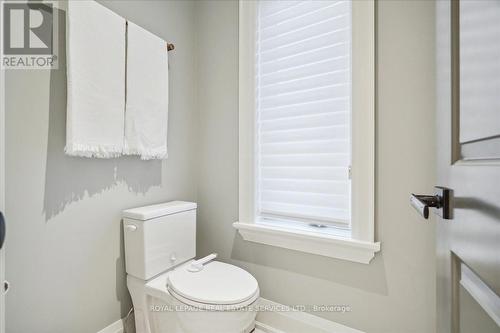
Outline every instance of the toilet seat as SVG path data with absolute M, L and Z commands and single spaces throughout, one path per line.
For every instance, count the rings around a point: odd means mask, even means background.
M 185 266 L 172 271 L 167 277 L 167 289 L 173 296 L 183 303 L 193 306 L 205 308 L 214 306 L 219 310 L 236 309 L 252 304 L 259 297 L 259 290 L 257 281 L 253 276 L 244 270 L 236 266 L 216 261 L 213 261 L 204 265 L 202 270 L 198 272 L 190 272 Z

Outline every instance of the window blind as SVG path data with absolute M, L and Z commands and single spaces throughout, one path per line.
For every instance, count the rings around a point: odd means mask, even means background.
M 257 17 L 256 52 L 256 141 L 257 171 L 256 192 L 257 214 L 264 219 L 289 219 L 310 222 L 332 223 L 348 227 L 350 218 L 350 189 L 349 168 L 351 157 L 350 150 L 351 70 L 351 5 L 349 1 L 281 1 L 259 1 Z

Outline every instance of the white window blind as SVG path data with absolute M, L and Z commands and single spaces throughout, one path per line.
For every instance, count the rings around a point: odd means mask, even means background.
M 261 220 L 292 220 L 296 221 L 330 223 L 348 227 L 350 219 L 350 189 L 349 168 L 351 157 L 350 133 L 351 101 L 351 1 L 281 1 L 259 1 L 257 13 L 256 64 L 256 209 Z

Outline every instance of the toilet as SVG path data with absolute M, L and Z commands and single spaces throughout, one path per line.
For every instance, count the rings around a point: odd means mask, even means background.
M 248 333 L 254 331 L 256 312 L 253 306 L 259 297 L 259 288 L 256 279 L 249 273 L 239 267 L 214 260 L 217 255 L 213 254 L 198 260 L 194 260 L 196 252 L 196 203 L 180 201 L 173 201 L 166 203 L 131 209 L 123 211 L 123 222 L 127 279 L 127 285 L 132 298 L 137 333 Z

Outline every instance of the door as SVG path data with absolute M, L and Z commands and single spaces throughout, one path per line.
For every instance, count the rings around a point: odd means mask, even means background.
M 448 1 L 437 1 L 437 79 L 438 183 L 454 190 L 454 205 L 453 218 L 449 220 L 437 218 L 437 333 L 500 333 L 500 88 L 500 0 L 453 0 Z

